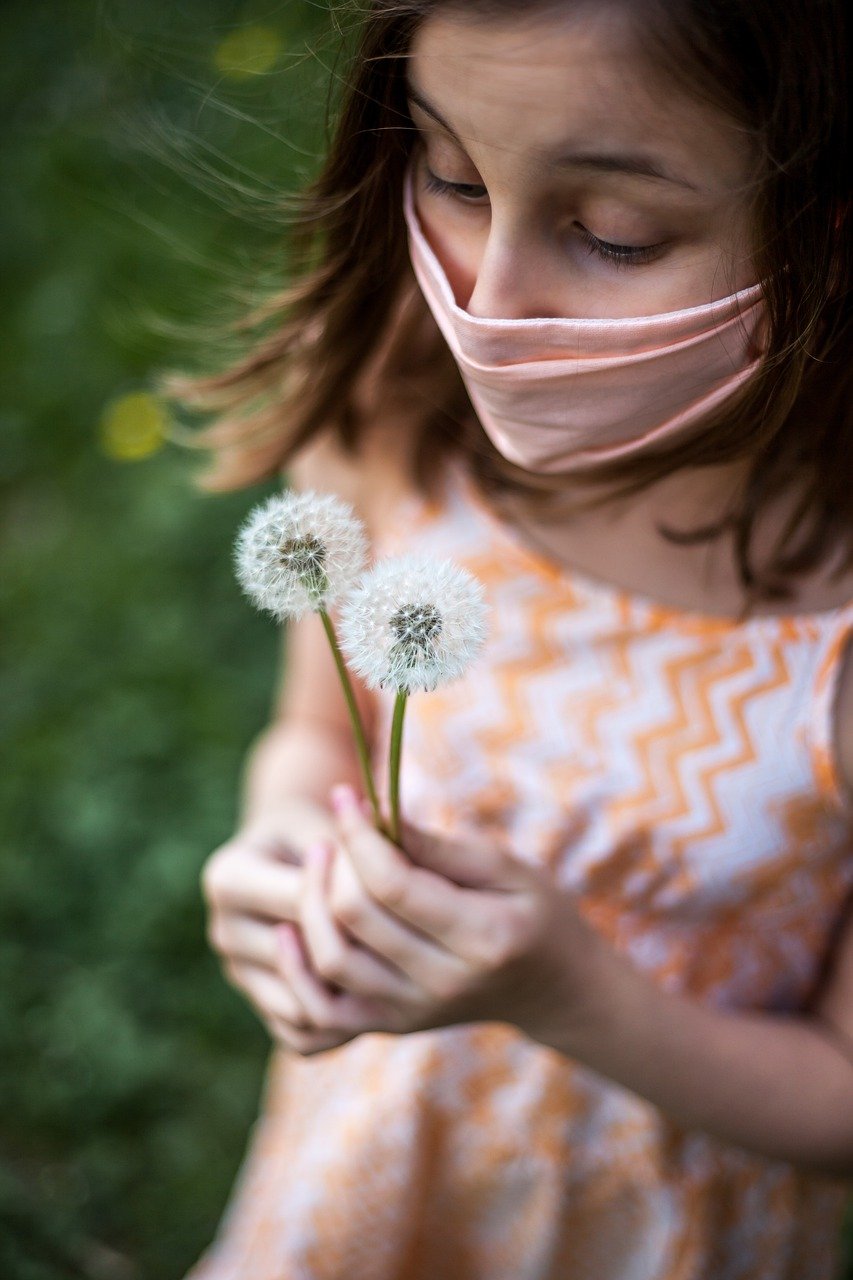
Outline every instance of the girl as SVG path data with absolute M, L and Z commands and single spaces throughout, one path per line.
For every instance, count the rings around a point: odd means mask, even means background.
M 315 617 L 293 626 L 279 707 L 249 760 L 242 825 L 204 868 L 212 944 L 275 1038 L 261 1115 L 220 1233 L 191 1280 L 783 1280 L 828 1280 L 838 1272 L 840 1230 L 853 1162 L 853 428 L 850 379 L 850 119 L 843 0 L 696 0 L 533 3 L 529 0 L 378 0 L 359 9 L 363 29 L 327 163 L 297 223 L 302 277 L 277 303 L 279 324 L 237 368 L 171 389 L 222 412 L 203 440 L 219 452 L 208 488 L 233 488 L 284 470 L 293 484 L 343 495 L 366 520 L 376 556 L 411 549 L 452 557 L 484 582 L 493 611 L 487 651 L 462 682 L 412 700 L 404 755 L 402 851 L 373 831 L 354 792 L 359 772 L 331 658 Z M 385 758 L 391 698 L 358 691 L 378 758 Z

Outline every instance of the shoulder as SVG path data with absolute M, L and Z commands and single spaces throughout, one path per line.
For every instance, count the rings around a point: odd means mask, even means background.
M 323 432 L 302 448 L 289 464 L 284 477 L 294 488 L 334 494 L 351 505 L 366 527 L 370 538 L 375 535 L 395 506 L 412 493 L 406 434 L 403 423 L 376 423 L 363 433 L 354 452 L 348 452 L 333 431 Z

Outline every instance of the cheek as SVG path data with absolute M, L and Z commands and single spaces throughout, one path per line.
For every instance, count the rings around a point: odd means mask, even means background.
M 483 249 L 482 237 L 468 226 L 463 227 L 447 212 L 436 206 L 440 203 L 436 198 L 416 201 L 417 213 L 426 239 L 444 271 L 451 286 L 456 304 L 465 308 L 475 286 Z

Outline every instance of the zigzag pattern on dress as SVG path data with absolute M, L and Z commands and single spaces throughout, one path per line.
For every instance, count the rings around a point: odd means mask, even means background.
M 460 837 L 489 834 L 519 857 L 541 862 L 602 933 L 661 985 L 723 1008 L 792 1012 L 804 1007 L 853 881 L 853 817 L 842 796 L 832 745 L 833 697 L 840 659 L 853 628 L 853 605 L 826 615 L 735 623 L 685 614 L 560 570 L 520 548 L 457 476 L 435 508 L 411 501 L 389 522 L 377 554 L 415 549 L 458 561 L 482 580 L 493 612 L 487 649 L 463 680 L 409 701 L 403 755 L 402 802 L 410 821 Z M 309 1060 L 277 1050 L 270 1061 L 263 1110 L 218 1238 L 186 1280 L 576 1280 L 833 1280 L 848 1184 L 756 1156 L 676 1124 L 643 1099 L 502 1023 L 478 1023 L 398 1036 L 368 1034 Z M 382 778 L 392 703 L 382 700 L 376 778 Z

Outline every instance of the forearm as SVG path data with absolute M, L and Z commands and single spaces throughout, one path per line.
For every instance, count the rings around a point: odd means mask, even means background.
M 326 806 L 329 789 L 337 782 L 348 782 L 358 788 L 362 785 L 358 759 L 350 736 L 322 722 L 276 720 L 254 741 L 246 757 L 242 783 L 241 823 L 246 823 L 275 811 L 282 803 L 296 797 Z
M 610 949 L 601 964 L 607 976 L 595 987 L 601 993 L 596 1012 L 585 1028 L 568 1035 L 559 1049 L 648 1100 L 683 1127 L 700 1129 L 724 1141 L 764 1156 L 839 1177 L 853 1177 L 853 1063 L 829 1028 L 810 1018 L 746 1012 L 720 1012 L 690 998 L 666 993 Z

